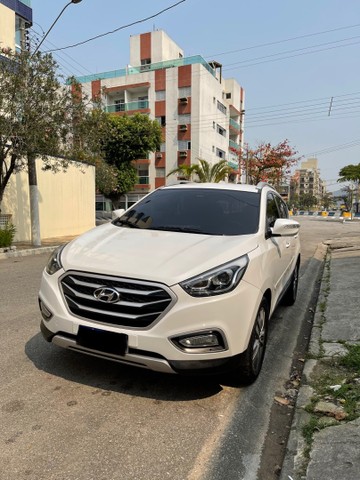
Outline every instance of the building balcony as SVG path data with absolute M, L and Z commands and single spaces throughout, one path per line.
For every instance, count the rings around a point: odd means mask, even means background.
M 229 140 L 229 147 L 233 149 L 238 150 L 240 149 L 240 145 L 232 140 Z
M 140 100 L 142 101 L 136 101 L 125 103 L 124 103 L 109 105 L 105 107 L 105 111 L 108 113 L 113 113 L 124 112 L 149 109 L 149 101 L 145 100 Z
M 94 80 L 106 79 L 126 76 L 158 70 L 170 68 L 175 68 L 188 65 L 201 64 L 210 73 L 215 77 L 217 72 L 199 55 L 194 55 L 196 56 L 187 57 L 159 62 L 146 65 L 146 70 L 144 70 L 144 66 L 128 67 L 122 69 L 110 71 L 94 74 L 76 77 L 77 81 L 80 83 L 90 82 Z
M 240 124 L 236 122 L 236 121 L 231 118 L 230 119 L 229 124 L 231 128 L 233 128 L 238 134 L 240 131 Z
M 137 182 L 134 186 L 134 191 L 149 191 L 151 186 L 149 180 L 149 176 L 139 176 L 138 179 L 138 184 Z

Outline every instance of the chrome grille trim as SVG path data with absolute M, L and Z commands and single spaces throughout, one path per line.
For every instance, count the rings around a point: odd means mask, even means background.
M 174 304 L 177 298 L 170 288 L 163 284 L 126 278 L 76 271 L 69 271 L 60 277 L 59 282 L 61 291 L 68 310 L 72 315 L 101 324 L 115 325 L 133 329 L 145 329 L 150 328 L 164 316 Z M 120 294 L 120 299 L 115 303 L 107 303 L 96 299 L 93 294 L 98 288 L 112 288 Z

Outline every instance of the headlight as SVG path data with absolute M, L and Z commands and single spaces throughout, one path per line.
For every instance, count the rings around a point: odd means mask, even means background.
M 66 244 L 63 244 L 56 248 L 52 253 L 50 257 L 46 266 L 46 272 L 51 275 L 52 275 L 62 268 L 61 259 L 60 260 L 61 253 Z
M 246 255 L 241 257 L 202 274 L 180 283 L 180 285 L 190 296 L 199 297 L 211 296 L 226 293 L 234 289 L 238 285 L 246 270 L 249 260 L 248 256 Z

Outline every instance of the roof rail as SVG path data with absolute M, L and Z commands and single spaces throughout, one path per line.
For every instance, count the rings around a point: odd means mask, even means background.
M 265 187 L 268 187 L 276 191 L 275 187 L 272 185 L 266 182 L 260 182 L 255 186 L 259 189 L 261 189 Z

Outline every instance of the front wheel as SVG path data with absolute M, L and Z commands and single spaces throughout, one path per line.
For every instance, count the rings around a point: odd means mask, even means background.
M 282 304 L 288 306 L 290 306 L 294 304 L 296 300 L 297 296 L 298 287 L 299 273 L 299 262 L 298 262 L 293 272 L 289 286 L 288 286 L 282 299 Z
M 267 300 L 263 298 L 259 307 L 253 328 L 248 346 L 245 352 L 242 354 L 240 364 L 240 376 L 243 381 L 247 383 L 252 383 L 258 376 L 260 372 L 264 357 L 267 340 L 267 331 L 269 312 L 269 308 Z

